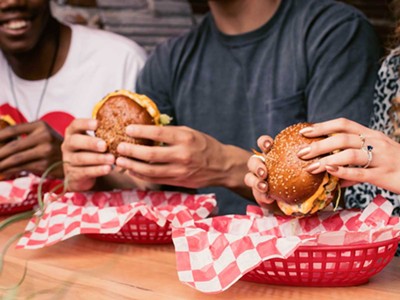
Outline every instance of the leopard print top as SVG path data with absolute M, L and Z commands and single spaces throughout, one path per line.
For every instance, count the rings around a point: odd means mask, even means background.
M 381 131 L 395 139 L 399 140 L 398 115 L 399 113 L 395 111 L 395 108 L 399 109 L 400 104 L 393 102 L 400 98 L 400 91 L 399 87 L 400 83 L 399 75 L 400 65 L 400 47 L 391 52 L 382 64 L 378 74 L 378 78 L 375 86 L 373 115 L 371 116 L 370 128 Z M 369 184 L 363 183 L 346 189 L 345 198 L 347 208 L 365 208 L 377 194 L 380 194 L 390 201 L 394 206 L 393 215 L 400 216 L 400 195 L 388 191 Z M 400 245 L 395 255 L 400 256 Z

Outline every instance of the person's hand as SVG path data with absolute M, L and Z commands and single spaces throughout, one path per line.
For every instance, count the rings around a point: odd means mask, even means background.
M 68 189 L 72 191 L 85 191 L 93 188 L 98 177 L 104 176 L 110 173 L 115 160 L 113 155 L 106 152 L 107 146 L 104 140 L 88 135 L 86 131 L 94 131 L 97 127 L 97 121 L 92 119 L 76 119 L 67 127 L 64 142 L 62 148 L 64 172 L 67 179 Z
M 257 141 L 258 146 L 263 153 L 259 155 L 254 155 L 249 158 L 247 164 L 249 172 L 245 176 L 244 180 L 246 185 L 251 188 L 254 197 L 257 203 L 263 206 L 266 204 L 270 204 L 274 201 L 268 197 L 268 186 L 267 181 L 268 171 L 263 160 L 263 154 L 267 154 L 271 148 L 273 141 L 271 137 L 265 135 L 260 137 Z
M 400 180 L 400 144 L 396 142 L 381 132 L 367 128 L 355 122 L 342 118 L 315 124 L 310 127 L 302 129 L 300 133 L 307 137 L 329 136 L 327 138 L 309 145 L 299 151 L 298 156 L 303 159 L 310 159 L 322 155 L 328 155 L 321 158 L 319 161 L 308 166 L 307 171 L 313 174 L 325 171 L 344 180 L 343 187 L 360 182 L 367 182 L 396 193 L 400 193 L 400 185 L 398 184 Z
M 117 149 L 122 156 L 116 160 L 116 165 L 127 170 L 133 175 L 145 181 L 157 184 L 195 188 L 210 186 L 224 186 L 234 190 L 244 188 L 243 178 L 246 171 L 246 163 L 250 153 L 237 147 L 225 145 L 208 135 L 184 126 L 162 126 L 140 125 L 129 125 L 126 130 L 127 134 L 135 138 L 144 138 L 153 140 L 163 144 L 159 146 L 147 146 L 125 143 L 120 143 Z
M 7 141 L 0 149 L 0 173 L 7 175 L 16 175 L 22 172 L 31 172 L 40 175 L 44 173 L 53 163 L 61 161 L 62 157 L 61 150 L 61 145 L 63 141 L 63 137 L 55 131 L 44 121 L 38 121 L 30 123 L 19 124 L 7 127 L 0 131 L 0 143 Z M 53 176 L 60 178 L 63 176 L 63 169 L 61 165 L 49 173 Z

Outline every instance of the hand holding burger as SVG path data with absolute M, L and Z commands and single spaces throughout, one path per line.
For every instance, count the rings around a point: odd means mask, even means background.
M 129 176 L 133 181 L 124 181 L 126 189 L 135 187 L 136 180 L 140 180 L 145 187 L 157 185 L 176 186 L 180 188 L 199 188 L 209 186 L 223 186 L 244 194 L 248 197 L 249 191 L 244 185 L 243 178 L 246 171 L 246 161 L 251 154 L 247 151 L 237 147 L 223 144 L 214 138 L 204 133 L 185 126 L 153 126 L 170 119 L 159 114 L 158 109 L 154 115 L 150 112 L 153 119 L 134 109 L 137 105 L 132 105 L 132 101 L 145 99 L 144 103 L 148 103 L 148 97 L 119 91 L 106 96 L 94 109 L 93 115 L 94 119 L 75 119 L 67 129 L 63 146 L 63 160 L 70 163 L 64 165 L 64 171 L 68 179 L 69 189 L 75 191 L 84 191 L 98 187 L 102 189 L 115 188 L 123 188 L 120 183 Z M 115 166 L 120 169 L 125 169 L 124 178 L 118 177 Z M 149 120 L 149 124 L 136 124 L 137 119 Z M 95 136 L 88 135 L 86 131 L 95 131 Z M 146 105 L 153 109 L 154 105 Z
M 400 187 L 399 183 L 400 177 L 400 143 L 382 132 L 368 128 L 351 120 L 341 118 L 314 124 L 301 130 L 301 135 L 312 138 L 324 136 L 330 137 L 314 143 L 302 149 L 298 154 L 302 159 L 310 160 L 321 157 L 308 167 L 307 171 L 313 174 L 318 174 L 325 171 L 341 179 L 341 186 L 349 186 L 355 183 L 366 182 L 398 194 L 400 193 Z
M 70 190 L 77 191 L 85 191 L 93 188 L 98 177 L 109 175 L 114 168 L 116 158 L 122 155 L 117 150 L 118 145 L 123 142 L 151 146 L 155 143 L 148 139 L 138 139 L 130 137 L 126 133 L 126 126 L 135 124 L 159 125 L 169 123 L 169 116 L 161 115 L 155 103 L 149 98 L 145 96 L 125 90 L 119 90 L 108 94 L 99 102 L 94 106 L 92 115 L 93 119 L 77 119 L 73 121 L 67 129 L 64 142 L 62 146 L 63 156 L 63 160 L 67 162 L 64 166 L 64 171 L 68 180 L 68 186 Z M 119 174 L 113 184 L 120 185 L 113 187 L 125 188 L 131 188 L 136 184 Z M 87 131 L 93 131 L 95 136 L 86 135 Z
M 61 160 L 61 152 L 60 148 L 63 139 L 61 135 L 48 125 L 48 123 L 42 120 L 17 124 L 8 122 L 9 118 L 2 119 L 13 126 L 7 126 L 0 131 L 0 143 L 3 144 L 0 150 L 0 172 L 9 176 L 20 176 L 21 174 L 32 173 L 40 176 L 52 165 Z M 50 176 L 61 178 L 63 177 L 63 172 L 61 166 L 52 170 Z M 6 124 L 3 121 L 3 126 Z
M 122 142 L 151 146 L 154 145 L 154 141 L 147 139 L 136 139 L 131 137 L 126 134 L 126 127 L 133 124 L 152 125 L 166 125 L 170 121 L 169 117 L 165 115 L 161 115 L 156 105 L 151 99 L 144 95 L 142 95 L 125 90 L 120 90 L 109 94 L 105 97 L 94 107 L 92 117 L 98 121 L 98 126 L 95 131 L 95 135 L 103 139 L 107 144 L 108 151 L 116 157 L 120 156 L 117 150 L 118 145 Z
M 303 128 L 308 127 L 312 124 L 304 123 L 300 123 L 287 128 L 277 135 L 273 144 L 271 139 L 267 137 L 261 137 L 258 141 L 259 146 L 263 150 L 265 163 L 257 157 L 252 157 L 248 162 L 248 166 L 251 172 L 246 175 L 245 180 L 246 184 L 253 188 L 253 193 L 256 199 L 260 203 L 271 203 L 275 200 L 281 211 L 287 215 L 300 216 L 311 214 L 323 209 L 333 201 L 338 195 L 339 187 L 337 178 L 325 172 L 314 174 L 307 172 L 307 167 L 315 161 L 311 160 L 307 161 L 299 158 L 297 154 L 304 146 L 322 139 L 321 137 L 317 138 L 306 138 L 298 132 Z

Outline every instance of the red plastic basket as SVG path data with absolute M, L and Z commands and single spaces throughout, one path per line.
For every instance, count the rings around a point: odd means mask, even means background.
M 39 185 L 35 184 L 25 200 L 19 203 L 14 203 L 0 204 L 0 215 L 8 215 L 26 211 L 30 210 L 34 208 L 34 206 L 38 204 L 37 190 Z M 42 192 L 45 193 L 50 191 L 62 182 L 61 180 L 50 180 L 43 183 L 42 188 Z
M 167 244 L 172 242 L 172 231 L 170 222 L 167 221 L 165 225 L 161 227 L 157 223 L 153 221 L 148 219 L 140 214 L 136 214 L 122 227 L 120 231 L 114 234 L 88 234 L 89 237 L 101 240 L 110 242 L 129 243 L 152 244 Z
M 381 271 L 392 259 L 396 251 L 400 239 L 393 239 L 386 241 L 361 245 L 339 246 L 300 246 L 288 259 L 273 259 L 264 262 L 254 269 L 247 273 L 242 278 L 243 280 L 267 284 L 302 286 L 350 286 L 362 284 L 368 282 L 369 278 Z

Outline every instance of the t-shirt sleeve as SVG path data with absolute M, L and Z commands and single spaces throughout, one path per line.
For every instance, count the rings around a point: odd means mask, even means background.
M 136 91 L 136 83 L 138 79 L 140 72 L 144 66 L 146 61 L 147 56 L 144 50 L 145 49 L 135 49 L 135 47 L 129 55 L 128 55 L 124 64 L 124 78 L 129 90 Z
M 138 93 L 147 95 L 150 98 L 156 103 L 161 113 L 166 114 L 173 118 L 172 121 L 173 124 L 176 119 L 171 101 L 171 89 L 172 73 L 170 65 L 172 63 L 171 54 L 170 56 L 171 50 L 168 42 L 157 47 L 149 57 L 139 75 L 137 82 L 136 89 Z
M 373 91 L 379 65 L 379 61 L 381 54 L 381 49 L 379 41 L 371 25 L 360 15 L 355 12 L 344 15 L 339 13 L 327 15 L 322 14 L 319 18 L 315 20 L 308 33 L 306 42 L 310 79 L 306 89 L 306 93 L 308 109 L 308 119 L 312 122 L 319 122 L 339 117 L 344 117 L 358 122 L 364 125 L 368 125 L 372 111 Z

